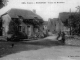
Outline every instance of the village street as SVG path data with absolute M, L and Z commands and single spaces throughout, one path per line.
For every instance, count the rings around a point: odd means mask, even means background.
M 16 42 L 0 42 L 0 58 L 1 56 L 0 60 L 79 60 L 80 58 L 80 46 L 62 45 L 55 39 L 56 35 L 52 35 L 54 36 L 50 36 L 44 39 L 40 40 L 30 41 Z M 12 48 L 10 44 L 12 43 L 13 43 L 16 45 Z M 68 43 L 68 42 L 69 41 L 65 42 Z
M 0 0 L 0 60 L 80 60 L 80 1 L 78 0 L 73 0 L 75 1 L 69 0 L 71 1 L 63 0 L 65 1 L 61 0 L 60 1 L 56 0 L 52 1 L 52 0 L 49 1 L 49 0 L 30 0 Z M 62 37 L 60 38 L 58 40 L 58 37 Z

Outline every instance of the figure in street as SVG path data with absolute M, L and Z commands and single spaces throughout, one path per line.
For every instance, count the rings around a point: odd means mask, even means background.
M 62 43 L 65 44 L 65 33 L 63 32 L 61 33 L 62 39 Z

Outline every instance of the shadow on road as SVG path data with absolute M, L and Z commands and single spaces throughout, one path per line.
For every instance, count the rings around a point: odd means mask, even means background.
M 28 42 L 30 41 L 19 42 L 0 42 L 0 57 L 3 57 L 7 55 L 17 53 L 23 51 L 36 50 L 44 48 L 49 48 L 53 46 L 57 46 L 62 45 L 61 43 L 57 41 L 53 41 L 49 40 L 45 39 L 47 40 L 36 41 L 30 42 L 32 41 Z M 12 48 L 11 44 L 13 43 L 14 45 Z

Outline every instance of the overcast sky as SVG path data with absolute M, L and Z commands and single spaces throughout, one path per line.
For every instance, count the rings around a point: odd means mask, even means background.
M 24 9 L 31 10 L 35 9 L 37 14 L 41 16 L 44 20 L 48 20 L 48 18 L 57 18 L 59 13 L 62 12 L 69 12 L 70 11 L 70 7 L 72 12 L 74 11 L 75 13 L 76 9 L 75 6 L 76 8 L 79 4 L 80 7 L 80 1 L 78 0 L 9 0 L 8 5 L 1 9 L 0 11 L 0 15 L 4 13 L 10 9 L 13 8 L 19 8 Z M 57 4 L 57 2 L 58 2 L 58 3 Z

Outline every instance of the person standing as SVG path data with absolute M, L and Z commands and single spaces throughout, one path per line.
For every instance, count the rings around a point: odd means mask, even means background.
M 58 41 L 61 36 L 61 31 L 58 33 L 57 39 Z M 60 40 L 61 40 L 61 39 L 60 38 Z
M 61 34 L 62 38 L 63 39 L 61 39 L 63 44 L 65 44 L 65 33 L 63 31 Z

